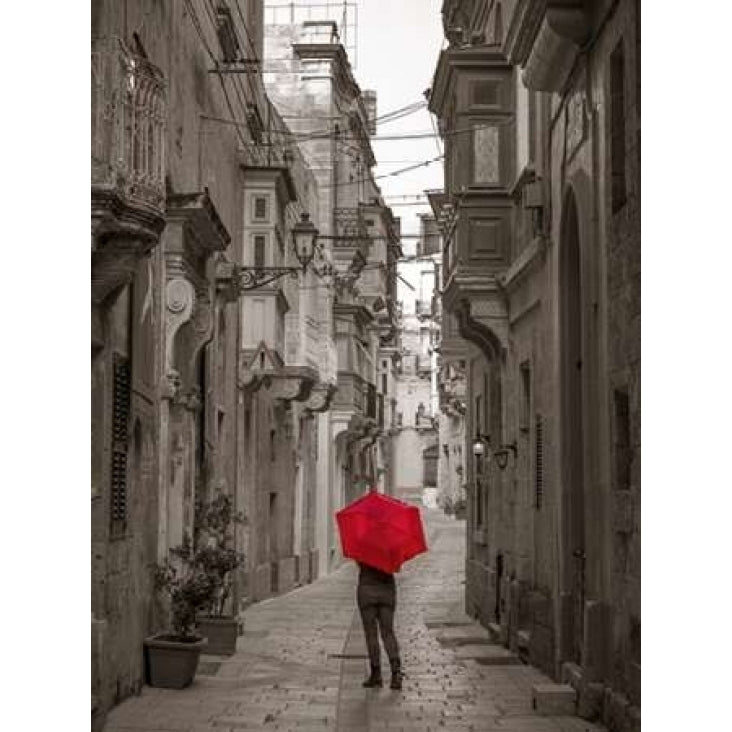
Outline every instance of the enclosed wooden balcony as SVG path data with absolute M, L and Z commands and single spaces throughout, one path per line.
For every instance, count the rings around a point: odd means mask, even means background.
M 119 37 L 92 39 L 91 176 L 92 265 L 92 303 L 102 304 L 129 281 L 139 262 L 158 242 L 165 223 L 165 124 L 166 112 L 165 85 L 161 71 L 144 57 L 131 51 Z
M 92 129 L 91 150 L 93 187 L 109 189 L 129 200 L 162 212 L 164 207 L 165 189 L 165 123 L 166 111 L 165 88 L 162 72 L 145 58 L 132 52 L 119 37 L 92 39 Z

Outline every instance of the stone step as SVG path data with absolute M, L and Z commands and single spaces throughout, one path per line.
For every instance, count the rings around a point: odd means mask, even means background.
M 567 684 L 544 683 L 533 685 L 532 690 L 532 705 L 537 714 L 548 716 L 570 716 L 575 714 L 576 706 L 576 692 L 574 688 Z
M 475 660 L 484 665 L 519 665 L 521 661 L 518 656 L 502 646 L 481 644 L 482 645 L 463 645 L 454 649 L 455 657 L 462 660 Z

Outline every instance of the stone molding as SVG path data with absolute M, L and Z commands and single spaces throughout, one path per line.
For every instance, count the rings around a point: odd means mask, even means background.
M 166 218 L 169 223 L 181 222 L 185 227 L 186 231 L 185 243 L 198 255 L 208 256 L 216 251 L 223 251 L 228 247 L 231 241 L 231 237 L 220 218 L 206 187 L 203 192 L 179 193 L 169 194 L 167 199 Z
M 138 264 L 158 244 L 165 222 L 162 210 L 141 202 L 128 200 L 117 191 L 92 186 L 91 199 L 91 271 L 91 298 L 93 303 L 101 304 L 113 293 L 131 282 Z
M 245 393 L 254 393 L 263 387 L 272 398 L 280 402 L 288 402 L 292 401 L 307 402 L 318 381 L 318 372 L 310 366 L 285 366 L 280 358 L 262 342 L 255 351 L 242 351 L 239 356 L 237 385 Z

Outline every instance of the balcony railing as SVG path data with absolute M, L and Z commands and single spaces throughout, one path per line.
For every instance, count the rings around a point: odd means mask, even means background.
M 165 195 L 164 178 L 165 123 L 166 115 L 165 86 L 161 71 L 143 57 L 130 51 L 120 38 L 111 37 L 92 39 L 92 103 L 91 132 L 92 184 L 117 190 L 126 197 L 162 209 Z

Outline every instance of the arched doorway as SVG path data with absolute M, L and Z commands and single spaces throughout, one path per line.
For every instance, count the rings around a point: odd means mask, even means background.
M 562 489 L 561 512 L 561 564 L 562 626 L 561 659 L 581 664 L 582 659 L 584 602 L 585 598 L 585 553 L 586 549 L 584 484 L 585 436 L 583 421 L 583 347 L 581 249 L 577 204 L 574 192 L 571 188 L 565 195 L 560 236 L 560 330 L 561 398 Z

